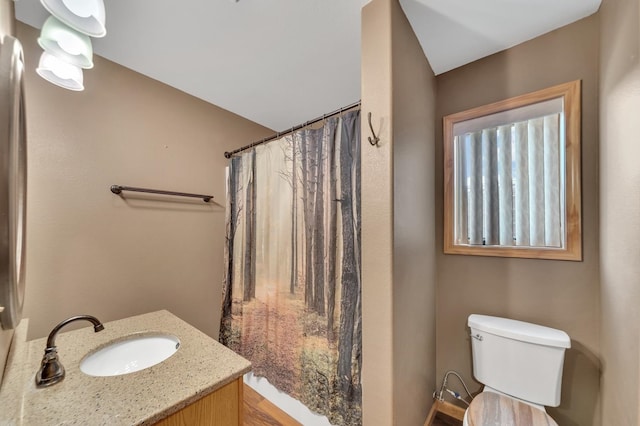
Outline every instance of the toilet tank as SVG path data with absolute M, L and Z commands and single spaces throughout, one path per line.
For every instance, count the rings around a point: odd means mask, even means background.
M 564 331 L 516 320 L 483 315 L 471 314 L 468 319 L 468 325 L 471 330 L 471 336 L 474 377 L 483 384 L 506 394 L 535 404 L 554 407 L 560 405 L 561 385 L 565 350 L 570 347 L 570 338 Z

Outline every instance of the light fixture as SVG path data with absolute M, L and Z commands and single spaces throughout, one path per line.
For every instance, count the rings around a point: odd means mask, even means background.
M 45 22 L 42 28 L 41 35 L 38 39 L 39 45 L 47 52 L 73 65 L 83 68 L 92 68 L 93 64 L 92 59 L 93 53 L 91 41 L 89 37 L 69 27 L 51 15 Z
M 72 65 L 45 51 L 42 54 L 40 58 L 39 65 L 36 71 L 41 77 L 50 82 L 63 88 L 76 91 L 80 91 L 84 90 L 83 81 L 83 73 L 82 69 L 74 65 Z
M 105 9 L 103 0 L 40 0 L 45 9 L 65 24 L 75 29 L 80 32 L 92 37 L 103 37 L 106 35 L 105 20 Z

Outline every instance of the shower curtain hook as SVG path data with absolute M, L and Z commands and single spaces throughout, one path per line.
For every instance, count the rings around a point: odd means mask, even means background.
M 368 122 L 373 138 L 369 137 L 368 138 L 369 143 L 373 146 L 378 146 L 378 141 L 379 143 L 380 139 L 375 133 L 372 124 L 372 113 L 368 111 Z

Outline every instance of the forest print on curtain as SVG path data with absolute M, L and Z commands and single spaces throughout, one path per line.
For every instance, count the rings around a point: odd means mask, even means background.
M 322 128 L 302 130 L 260 146 L 231 160 L 228 175 L 226 268 L 220 341 L 252 362 L 254 375 L 266 377 L 272 385 L 300 401 L 313 411 L 326 416 L 333 425 L 361 425 L 361 344 L 360 165 L 360 111 L 352 111 L 326 120 Z

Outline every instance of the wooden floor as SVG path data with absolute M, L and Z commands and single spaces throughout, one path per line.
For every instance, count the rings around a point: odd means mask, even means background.
M 245 426 L 301 426 L 301 424 L 282 411 L 250 387 L 245 385 L 243 390 L 244 400 L 244 412 L 243 414 Z
M 250 387 L 245 385 L 243 389 L 244 401 L 244 426 L 303 426 L 281 410 Z M 431 426 L 461 426 L 462 422 L 452 417 L 438 413 Z

